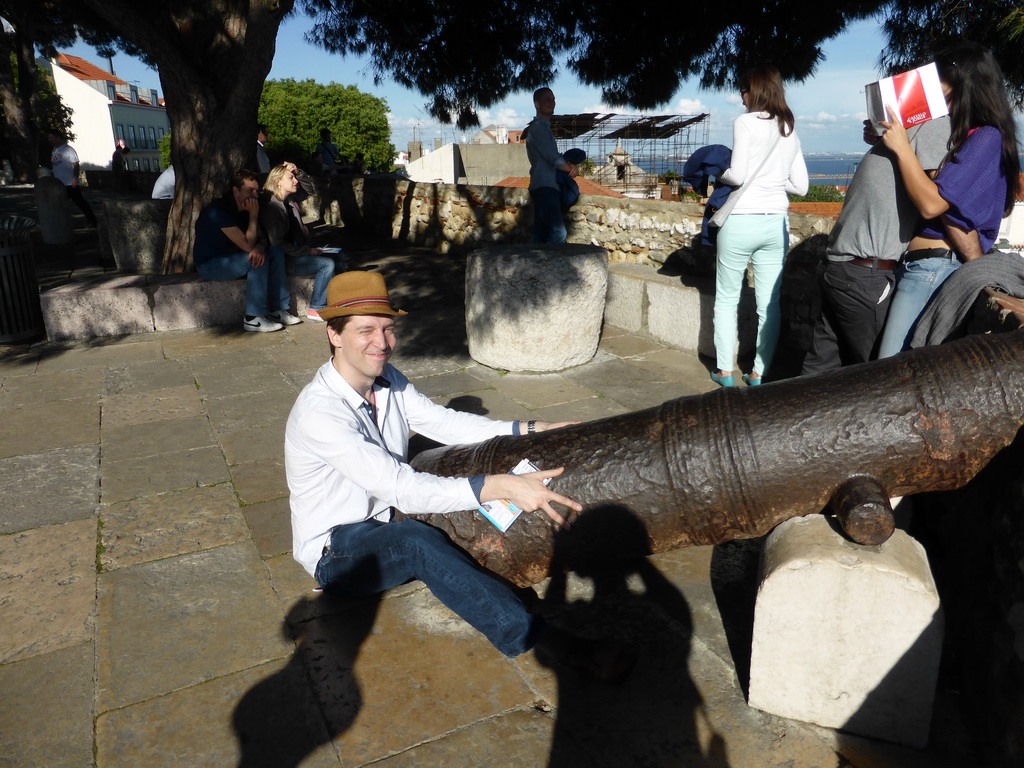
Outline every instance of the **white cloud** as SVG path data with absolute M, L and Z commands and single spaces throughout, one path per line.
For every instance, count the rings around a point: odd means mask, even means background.
M 709 108 L 699 99 L 682 98 L 678 100 L 674 106 L 675 111 L 679 114 L 688 115 L 694 115 L 707 112 Z

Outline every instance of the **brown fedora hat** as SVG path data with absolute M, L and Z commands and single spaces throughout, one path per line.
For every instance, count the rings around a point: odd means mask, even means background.
M 395 316 L 407 315 L 405 311 L 393 307 L 382 275 L 376 272 L 356 271 L 349 271 L 333 277 L 327 286 L 327 307 L 317 311 L 321 318 L 327 321 L 340 316 L 380 314 Z

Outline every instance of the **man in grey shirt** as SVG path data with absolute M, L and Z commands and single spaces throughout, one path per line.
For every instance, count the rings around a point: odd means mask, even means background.
M 813 374 L 872 359 L 873 351 L 883 328 L 894 286 L 894 270 L 912 237 L 921 217 L 906 190 L 897 168 L 895 158 L 882 144 L 866 120 L 863 139 L 873 146 L 861 160 L 848 189 L 840 216 L 831 234 L 826 252 L 827 264 L 822 280 L 822 311 L 814 330 L 812 346 L 804 360 L 801 374 Z M 909 131 L 910 142 L 925 171 L 937 170 L 946 154 L 950 130 L 948 117 L 942 117 L 920 124 Z

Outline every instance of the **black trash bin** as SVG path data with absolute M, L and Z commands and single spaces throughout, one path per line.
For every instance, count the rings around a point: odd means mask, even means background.
M 22 216 L 2 216 L 0 220 L 0 345 L 30 342 L 40 338 L 45 334 L 32 251 L 31 232 L 37 225 L 36 221 Z

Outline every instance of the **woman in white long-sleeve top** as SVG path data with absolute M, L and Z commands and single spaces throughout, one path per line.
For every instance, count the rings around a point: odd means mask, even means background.
M 712 379 L 723 386 L 735 386 L 733 370 L 737 335 L 737 308 L 748 261 L 753 262 L 758 321 L 756 352 L 752 372 L 742 377 L 749 386 L 758 385 L 771 362 L 777 344 L 780 324 L 779 295 L 782 267 L 788 244 L 788 193 L 804 195 L 808 188 L 808 176 L 795 128 L 795 119 L 785 100 L 782 78 L 774 67 L 755 67 L 740 79 L 740 92 L 747 112 L 735 120 L 731 166 L 717 181 L 736 187 L 731 196 L 740 195 L 718 233 L 714 333 L 717 369 L 711 374 Z

